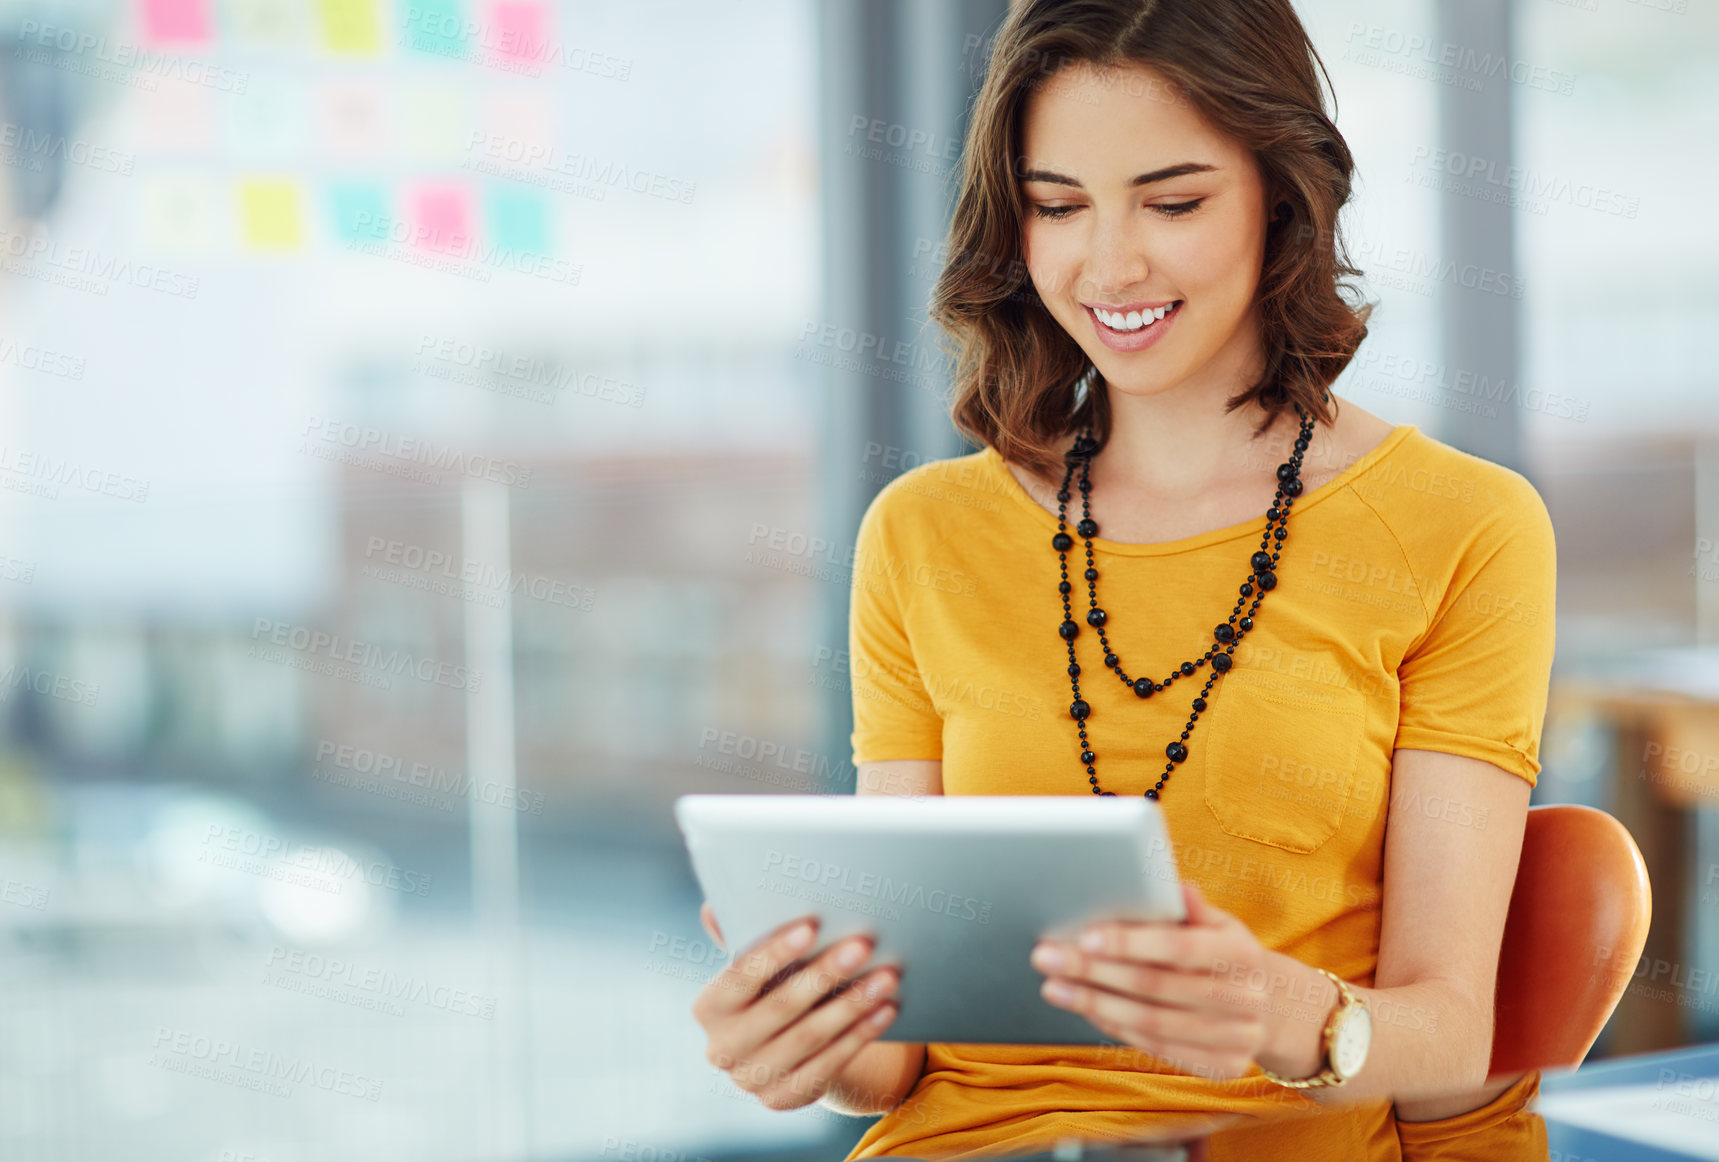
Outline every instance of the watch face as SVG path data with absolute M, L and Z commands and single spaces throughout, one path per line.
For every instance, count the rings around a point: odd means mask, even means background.
M 1352 1077 L 1359 1071 L 1366 1058 L 1370 1044 L 1370 1015 L 1363 1005 L 1354 1005 L 1334 1032 L 1330 1053 L 1332 1069 L 1345 1080 Z

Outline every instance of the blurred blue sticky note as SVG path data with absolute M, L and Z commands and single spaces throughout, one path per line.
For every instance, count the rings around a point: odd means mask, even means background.
M 489 236 L 499 249 L 539 255 L 549 254 L 551 245 L 548 201 L 539 191 L 498 186 L 491 189 L 486 198 L 486 213 Z
M 303 148 L 308 133 L 306 100 L 302 85 L 272 73 L 259 73 L 250 77 L 245 96 L 218 103 L 223 112 L 225 138 L 221 146 L 226 152 L 243 157 L 266 159 L 269 164 L 275 164 Z
M 400 8 L 401 44 L 417 51 L 451 57 L 464 57 L 466 50 L 466 17 L 464 7 L 460 0 L 412 0 Z
M 328 190 L 329 208 L 333 218 L 333 234 L 341 243 L 386 238 L 390 224 L 387 198 L 381 187 L 372 182 L 334 182 Z

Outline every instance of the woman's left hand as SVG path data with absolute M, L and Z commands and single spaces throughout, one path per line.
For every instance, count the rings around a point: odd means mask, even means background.
M 1183 882 L 1187 923 L 1116 921 L 1088 925 L 1076 944 L 1042 941 L 1034 949 L 1031 963 L 1048 977 L 1042 992 L 1048 1002 L 1081 1014 L 1109 1037 L 1143 1050 L 1177 1068 L 1206 1078 L 1227 1079 L 1245 1076 L 1266 1044 L 1271 967 L 1268 952 L 1238 918 L 1206 902 L 1194 884 Z

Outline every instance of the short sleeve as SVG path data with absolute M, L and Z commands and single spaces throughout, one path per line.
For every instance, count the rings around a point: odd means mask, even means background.
M 1525 478 L 1510 472 L 1510 487 L 1499 490 L 1500 506 L 1480 520 L 1452 526 L 1452 535 L 1461 538 L 1462 550 L 1441 591 L 1421 593 L 1431 619 L 1427 628 L 1406 653 L 1398 669 L 1401 705 L 1394 747 L 1460 754 L 1490 762 L 1535 784 L 1541 767 L 1538 755 L 1548 696 L 1555 641 L 1556 552 L 1552 522 L 1540 496 Z
M 942 720 L 929 695 L 907 631 L 907 621 L 896 581 L 902 571 L 887 567 L 890 561 L 903 559 L 902 548 L 892 540 L 891 497 L 901 498 L 887 488 L 873 499 L 862 519 L 856 542 L 850 595 L 849 656 L 854 728 L 851 737 L 854 764 L 909 759 L 940 760 L 942 756 Z

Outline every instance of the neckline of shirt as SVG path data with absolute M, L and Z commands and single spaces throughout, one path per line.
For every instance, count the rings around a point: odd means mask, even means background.
M 1265 527 L 1264 511 L 1245 522 L 1168 542 L 1135 544 L 1111 541 L 1100 537 L 1092 538 L 1094 550 L 1124 556 L 1165 556 L 1194 550 L 1262 532 Z M 1334 477 L 1297 499 L 1291 513 L 1291 521 L 1327 497 L 1343 490 L 1356 478 L 1369 470 L 1417 430 L 1414 424 L 1399 424 L 1378 444 Z M 1024 505 L 1037 523 L 1053 533 L 1058 528 L 1056 516 L 1044 508 L 1024 489 L 994 446 L 987 445 L 980 454 L 991 471 L 1000 474 L 1003 488 L 1020 505 Z M 1071 506 L 1070 527 L 1079 514 Z

